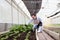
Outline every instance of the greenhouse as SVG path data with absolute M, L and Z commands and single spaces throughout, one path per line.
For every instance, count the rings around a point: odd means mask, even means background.
M 60 0 L 0 0 L 0 40 L 60 40 Z

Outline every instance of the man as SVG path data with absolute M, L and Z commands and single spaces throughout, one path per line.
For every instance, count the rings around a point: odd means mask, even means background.
M 32 19 L 28 22 L 29 25 L 32 21 L 33 25 L 34 23 L 33 27 L 33 31 L 36 31 L 37 28 L 37 32 L 42 32 L 42 23 L 41 19 L 36 16 L 36 14 L 31 14 Z

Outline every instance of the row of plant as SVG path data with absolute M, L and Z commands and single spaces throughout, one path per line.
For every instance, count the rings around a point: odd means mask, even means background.
M 11 27 L 9 32 L 5 33 L 0 35 L 0 40 L 29 40 L 29 37 L 32 31 L 33 34 L 32 30 L 32 26 L 34 26 L 30 24 L 28 25 L 14 25 Z

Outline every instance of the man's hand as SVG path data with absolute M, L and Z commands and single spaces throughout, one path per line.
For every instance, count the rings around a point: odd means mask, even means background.
M 27 26 L 26 23 L 25 26 Z

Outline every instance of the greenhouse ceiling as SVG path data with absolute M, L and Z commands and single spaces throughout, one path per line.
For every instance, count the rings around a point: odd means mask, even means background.
M 25 4 L 30 13 L 30 14 L 35 13 L 35 14 L 39 12 L 40 8 L 41 8 L 42 0 L 22 0 Z
M 46 16 L 47 15 L 47 16 L 50 16 L 56 12 L 56 10 L 59 10 L 58 6 L 57 5 L 58 5 L 58 3 L 60 3 L 60 0 L 42 0 L 42 4 L 40 4 L 41 6 L 38 7 L 37 10 L 40 9 L 39 11 L 37 11 L 38 14 L 37 14 L 38 16 L 44 16 L 45 15 Z M 32 12 L 32 6 L 31 5 L 30 6 L 27 4 L 27 2 L 23 2 L 28 0 L 15 0 L 17 3 L 26 12 L 26 14 L 30 14 Z M 30 0 L 30 1 L 35 1 L 35 0 Z M 28 10 L 30 10 L 29 12 Z M 25 7 L 23 8 L 23 7 Z M 39 7 L 41 7 L 39 8 Z M 39 1 L 39 0 L 38 0 Z M 41 1 L 41 0 L 40 0 Z M 31 2 L 30 2 L 31 3 Z M 27 6 L 28 6 L 28 7 Z M 31 8 L 30 8 L 31 7 Z M 34 9 L 33 9 L 34 10 Z M 36 12 L 36 11 L 35 12 Z
M 40 9 L 37 13 L 37 15 L 40 17 L 44 17 L 42 18 L 48 17 L 54 14 L 60 10 L 60 6 L 59 8 L 58 5 L 60 2 L 60 0 L 42 0 L 41 8 Z M 16 2 L 19 6 L 25 13 L 27 15 L 31 18 L 30 15 L 30 11 L 29 13 L 28 9 L 25 4 L 22 0 L 15 0 Z M 59 16 L 58 14 L 57 16 Z

